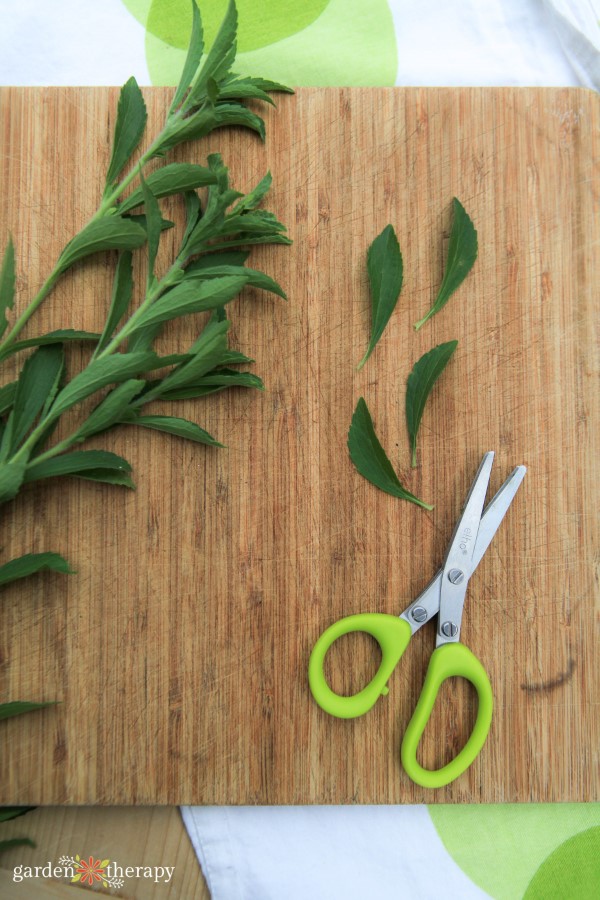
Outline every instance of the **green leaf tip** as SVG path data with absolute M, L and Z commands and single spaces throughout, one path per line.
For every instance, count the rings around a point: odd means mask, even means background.
M 348 435 L 348 448 L 352 462 L 360 474 L 379 489 L 392 496 L 409 501 L 430 511 L 434 507 L 426 503 L 415 496 L 402 485 L 375 432 L 371 416 L 365 400 L 362 396 L 358 401 L 351 423 Z
M 106 191 L 110 191 L 120 173 L 137 147 L 145 130 L 147 118 L 146 106 L 140 89 L 133 75 L 122 87 L 119 98 L 111 159 L 109 165 L 106 177 Z
M 74 574 L 76 570 L 72 569 L 67 561 L 60 554 L 53 552 L 42 552 L 40 553 L 29 553 L 14 559 L 0 566 L 0 586 L 4 585 L 44 570 L 49 570 L 64 574 Z
M 0 720 L 4 720 L 10 718 L 23 714 L 48 707 L 49 706 L 56 705 L 57 701 L 38 702 L 22 701 L 11 701 L 0 704 Z
M 388 224 L 370 246 L 367 255 L 367 267 L 371 298 L 371 337 L 365 354 L 357 368 L 361 369 L 373 351 L 383 332 L 396 306 L 403 283 L 403 262 L 398 240 L 392 225 Z
M 411 459 L 412 467 L 416 466 L 417 435 L 427 399 L 435 383 L 446 367 L 458 344 L 457 339 L 436 346 L 423 355 L 415 364 L 408 378 L 406 392 L 406 418 L 412 453 Z
M 417 330 L 445 306 L 451 296 L 463 282 L 475 263 L 478 252 L 478 236 L 472 221 L 459 200 L 455 197 L 453 201 L 453 219 L 450 237 L 447 261 L 443 279 L 437 296 L 433 305 L 426 315 L 413 326 Z

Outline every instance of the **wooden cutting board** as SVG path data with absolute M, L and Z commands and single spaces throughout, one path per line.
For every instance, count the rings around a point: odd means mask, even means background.
M 238 390 L 179 405 L 177 413 L 195 420 L 228 445 L 223 451 L 125 427 L 93 443 L 125 455 L 134 466 L 137 492 L 67 479 L 25 489 L 3 512 L 0 533 L 3 559 L 45 549 L 63 552 L 77 569 L 76 576 L 42 575 L 3 590 L 1 609 L 1 699 L 59 700 L 61 705 L 2 724 L 0 762 L 2 804 L 247 804 L 598 800 L 598 638 L 597 621 L 598 363 L 598 97 L 577 89 L 302 89 L 267 112 L 267 145 L 243 131 L 217 133 L 202 145 L 180 149 L 173 159 L 203 162 L 209 150 L 221 150 L 235 186 L 247 190 L 270 168 L 275 179 L 268 206 L 288 225 L 294 247 L 262 247 L 250 260 L 279 280 L 289 295 L 288 303 L 251 289 L 231 307 L 234 344 L 255 358 L 266 392 Z M 330 718 L 313 703 L 305 678 L 309 653 L 319 633 L 341 615 L 365 611 L 399 613 L 435 573 L 482 453 L 496 450 L 492 491 L 518 463 L 529 467 L 524 485 L 470 586 L 463 638 L 489 670 L 497 702 L 492 731 L 480 759 L 453 786 L 434 792 L 415 787 L 400 769 L 399 748 L 434 642 L 433 627 L 423 628 L 391 680 L 389 693 L 368 716 L 351 722 Z M 17 246 L 19 305 L 39 286 L 61 247 L 96 209 L 118 100 L 115 89 L 6 89 L 1 92 L 1 241 L 12 231 Z M 113 259 L 107 256 L 81 265 L 64 279 L 30 325 L 28 334 L 65 326 L 99 330 L 107 307 Z M 392 221 L 404 254 L 405 280 L 400 302 L 371 360 L 357 372 L 369 335 L 366 247 Z M 345 446 L 348 427 L 358 397 L 365 396 L 383 445 L 408 489 L 436 505 L 431 513 L 381 493 L 354 471 Z M 469 278 L 441 312 L 416 334 L 411 325 L 428 310 L 440 283 L 447 249 L 452 196 L 460 198 L 479 230 L 479 258 Z M 459 347 L 428 403 L 421 429 L 417 469 L 411 469 L 404 414 L 406 376 L 422 353 L 451 338 Z M 424 765 L 440 765 L 459 749 L 473 723 L 475 702 L 465 683 L 446 685 L 421 749 Z M 372 646 L 358 639 L 331 653 L 331 681 L 337 690 L 356 690 L 376 665 Z M 162 120 L 170 92 L 147 90 L 151 132 Z M 185 347 L 197 323 L 183 321 L 166 332 L 164 348 Z M 181 206 L 165 202 L 166 214 L 181 223 Z M 69 356 L 73 372 L 85 356 L 80 347 Z M 165 261 L 174 239 L 164 235 Z

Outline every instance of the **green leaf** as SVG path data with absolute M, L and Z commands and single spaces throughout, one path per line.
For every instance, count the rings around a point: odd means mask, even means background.
M 40 702 L 18 701 L 11 701 L 4 703 L 0 703 L 0 721 L 33 711 L 41 709 L 50 706 L 55 705 L 56 701 Z
M 37 349 L 25 362 L 18 378 L 12 411 L 8 421 L 2 452 L 3 458 L 11 455 L 20 445 L 34 424 L 38 416 L 54 398 L 64 369 L 64 353 L 61 345 L 51 345 Z
M 348 436 L 348 447 L 352 461 L 359 472 L 370 482 L 383 491 L 395 497 L 407 500 L 429 510 L 433 508 L 413 495 L 403 487 L 377 437 L 373 425 L 372 419 L 365 400 L 361 397 L 358 402 L 353 416 Z
M 373 242 L 368 250 L 367 265 L 371 297 L 371 335 L 367 350 L 358 366 L 359 370 L 370 356 L 395 308 L 403 284 L 403 261 L 397 238 L 392 225 L 387 225 L 382 232 Z
M 444 277 L 435 302 L 427 314 L 414 326 L 416 331 L 430 318 L 444 307 L 452 294 L 462 283 L 473 266 L 478 254 L 478 242 L 477 233 L 471 220 L 458 198 L 453 198 L 453 222 L 450 237 L 448 255 Z
M 164 393 L 198 381 L 204 375 L 219 365 L 227 349 L 227 333 L 229 326 L 229 321 L 218 322 L 212 320 L 206 326 L 199 337 L 190 350 L 190 357 L 188 361 L 172 370 L 150 391 L 142 398 L 145 402 L 158 397 L 162 397 Z
M 213 44 L 204 61 L 197 76 L 194 80 L 186 104 L 203 100 L 206 94 L 209 78 L 218 82 L 227 75 L 235 58 L 236 52 L 237 12 L 234 1 L 230 0 L 225 16 Z
M 278 283 L 263 272 L 242 266 L 230 265 L 215 265 L 211 267 L 204 264 L 201 259 L 186 267 L 186 277 L 199 278 L 211 278 L 225 276 L 241 276 L 247 278 L 247 284 L 276 294 L 286 300 L 286 294 Z
M 181 249 L 185 248 L 189 239 L 201 216 L 201 207 L 200 200 L 195 190 L 187 190 L 184 194 L 186 213 L 186 228 L 181 243 Z
M 43 552 L 39 553 L 30 553 L 9 561 L 0 567 L 0 585 L 4 585 L 39 572 L 43 570 L 50 570 L 65 574 L 71 574 L 75 572 L 60 554 L 53 552 Z
M 293 94 L 294 89 L 280 83 L 258 77 L 245 77 L 235 76 L 220 84 L 220 91 L 219 95 L 221 99 L 258 99 L 273 104 L 274 102 L 267 92 L 281 92 Z
M 102 432 L 119 423 L 127 410 L 133 398 L 140 394 L 146 383 L 144 379 L 129 379 L 112 390 L 90 414 L 74 436 L 75 441 L 80 442 L 95 434 Z
M 5 385 L 0 388 L 0 416 L 6 412 L 12 407 L 16 391 L 17 383 L 18 382 L 14 381 Z
M 140 317 L 140 328 L 163 322 L 191 313 L 195 313 L 216 308 L 233 300 L 247 283 L 248 279 L 244 276 L 234 276 L 232 277 L 219 277 L 198 283 L 196 279 L 186 280 L 163 295 Z
M 229 266 L 243 267 L 250 254 L 250 251 L 234 250 L 229 251 L 222 251 L 215 253 L 205 253 L 193 262 L 185 271 L 193 270 L 198 271 L 201 269 L 224 265 Z
M 140 178 L 146 216 L 146 228 L 148 240 L 147 292 L 149 291 L 155 279 L 154 274 L 154 268 L 160 240 L 162 216 L 155 196 L 149 188 L 140 170 Z
M 0 853 L 4 852 L 19 846 L 23 846 L 36 847 L 35 842 L 26 837 L 17 837 L 15 838 L 7 839 L 0 841 Z
M 127 310 L 132 298 L 133 288 L 132 254 L 129 250 L 120 254 L 114 276 L 111 300 L 109 311 L 105 325 L 97 347 L 97 353 L 101 352 L 108 344 L 118 324 Z
M 98 341 L 100 337 L 100 333 L 71 329 L 57 329 L 46 334 L 21 340 L 11 345 L 9 349 L 11 354 L 33 347 L 45 346 L 55 344 L 67 342 L 75 342 L 79 341 L 90 342 Z
M 126 220 L 134 222 L 144 228 L 147 234 L 147 219 L 146 214 L 125 214 Z M 175 223 L 172 221 L 161 217 L 161 232 L 175 227 Z
M 27 812 L 32 811 L 36 807 L 28 806 L 18 806 L 14 807 L 4 807 L 0 808 L 0 822 L 8 821 L 26 814 Z M 0 850 L 2 846 L 0 843 Z
M 247 243 L 246 237 L 256 236 L 269 239 L 277 236 L 286 230 L 285 226 L 269 211 L 260 209 L 255 209 L 238 213 L 232 212 L 226 219 L 220 231 L 220 235 L 238 235 L 239 243 Z
M 131 77 L 121 89 L 118 106 L 112 153 L 106 178 L 106 186 L 108 191 L 112 187 L 122 169 L 127 163 L 140 141 L 145 129 L 147 118 L 146 106 L 140 89 L 134 77 Z
M 159 322 L 145 327 L 139 327 L 132 332 L 129 336 L 127 346 L 129 352 L 133 352 L 150 351 L 155 340 L 160 333 L 162 328 L 162 323 Z
M 57 476 L 74 475 L 82 478 L 134 487 L 128 475 L 131 470 L 130 464 L 123 458 L 111 452 L 102 450 L 82 450 L 62 454 L 38 463 L 34 462 L 28 466 L 25 478 L 26 483 Z
M 191 35 L 186 58 L 175 94 L 169 111 L 169 115 L 176 110 L 184 98 L 200 65 L 204 47 L 202 23 L 200 13 L 195 0 L 192 0 L 192 24 Z
M 258 133 L 262 140 L 265 141 L 265 127 L 263 119 L 258 115 L 245 107 L 237 104 L 233 104 L 219 103 L 215 108 L 215 123 L 214 127 L 222 127 L 236 125 L 248 128 Z
M 91 222 L 68 243 L 57 263 L 57 271 L 62 273 L 76 262 L 96 252 L 116 249 L 121 250 L 133 250 L 143 245 L 146 241 L 146 230 L 131 220 L 114 214 Z
M 416 452 L 418 431 L 427 399 L 435 383 L 445 368 L 457 346 L 458 341 L 454 340 L 437 346 L 426 353 L 416 362 L 408 378 L 406 393 L 406 418 L 412 453 L 412 467 L 416 466 Z
M 7 309 L 12 309 L 14 304 L 16 279 L 15 274 L 15 256 L 14 245 L 11 237 L 9 237 L 2 264 L 0 271 L 0 337 L 4 333 L 8 325 L 6 314 Z
M 267 172 L 254 189 L 244 196 L 234 208 L 232 213 L 239 213 L 256 209 L 262 201 L 268 192 L 272 184 L 272 176 L 270 172 Z
M 109 384 L 123 382 L 141 373 L 160 367 L 161 363 L 155 353 L 146 351 L 118 354 L 91 362 L 86 369 L 76 376 L 64 389 L 58 397 L 52 409 L 53 416 L 62 414 L 67 409 Z
M 125 420 L 125 424 L 139 425 L 148 428 L 172 434 L 193 441 L 214 446 L 223 447 L 224 445 L 217 441 L 207 432 L 198 425 L 183 418 L 166 416 L 141 416 Z
M 16 463 L 0 463 L 0 503 L 6 502 L 14 498 L 22 485 L 25 474 L 26 462 L 18 462 Z
M 166 392 L 161 394 L 161 399 L 168 400 L 177 400 L 202 397 L 235 386 L 264 390 L 264 383 L 260 377 L 250 372 L 240 372 L 226 368 L 220 368 L 204 376 L 196 382 Z
M 199 187 L 215 184 L 215 176 L 210 169 L 199 165 L 187 163 L 175 163 L 164 166 L 146 177 L 146 183 L 148 188 L 156 198 L 187 192 Z M 144 200 L 142 187 L 135 190 L 118 208 L 121 214 L 142 204 Z
M 58 395 L 50 411 L 51 418 L 56 418 L 77 403 L 94 393 L 101 388 L 113 383 L 120 383 L 156 367 L 158 358 L 153 352 L 141 352 L 117 354 L 92 361 L 87 368 L 73 378 L 62 390 Z

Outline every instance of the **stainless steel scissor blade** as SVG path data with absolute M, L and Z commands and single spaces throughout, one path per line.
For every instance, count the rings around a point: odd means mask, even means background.
M 513 500 L 526 472 L 526 467 L 521 465 L 515 468 L 485 508 L 481 518 L 470 563 L 470 573 L 473 573 L 481 561 Z M 441 568 L 423 591 L 399 616 L 410 624 L 412 634 L 440 611 L 441 587 L 445 568 Z

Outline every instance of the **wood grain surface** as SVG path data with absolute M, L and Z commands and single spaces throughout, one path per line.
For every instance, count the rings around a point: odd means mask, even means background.
M 270 168 L 275 182 L 267 205 L 288 225 L 294 246 L 257 249 L 249 260 L 281 281 L 289 302 L 249 289 L 231 308 L 234 344 L 255 358 L 266 392 L 234 391 L 180 404 L 177 413 L 195 420 L 228 445 L 223 451 L 165 436 L 123 428 L 93 442 L 125 455 L 134 466 L 137 491 L 68 480 L 28 488 L 3 511 L 0 534 L 3 558 L 45 549 L 63 552 L 78 570 L 74 576 L 42 575 L 4 590 L 1 607 L 1 699 L 60 700 L 60 705 L 2 724 L 0 762 L 1 802 L 27 804 L 221 804 L 551 801 L 598 800 L 598 457 L 598 97 L 578 89 L 302 89 L 267 112 L 267 145 L 243 131 L 219 131 L 203 144 L 179 149 L 173 158 L 203 162 L 209 150 L 221 150 L 235 186 L 247 191 Z M 470 586 L 462 637 L 488 668 L 497 702 L 492 730 L 484 751 L 469 772 L 448 788 L 432 792 L 414 786 L 400 769 L 399 748 L 435 641 L 432 626 L 419 632 L 390 682 L 390 692 L 369 715 L 354 721 L 334 720 L 314 705 L 305 676 L 310 650 L 321 631 L 341 615 L 365 611 L 400 612 L 435 574 L 481 455 L 496 450 L 492 491 L 518 463 L 529 467 L 524 485 Z M 108 158 L 118 93 L 113 89 L 4 89 L 1 94 L 0 237 L 13 233 L 17 249 L 19 309 L 40 284 L 63 244 L 95 211 Z M 61 326 L 100 329 L 108 305 L 113 257 L 83 263 L 66 276 L 29 326 L 28 335 Z M 368 364 L 356 372 L 370 333 L 366 248 L 389 221 L 395 225 L 404 257 L 405 278 L 400 303 Z M 377 491 L 353 469 L 345 446 L 348 427 L 358 397 L 365 396 L 383 445 L 408 489 L 436 505 L 431 513 Z M 411 325 L 429 309 L 443 275 L 453 195 L 461 200 L 478 229 L 480 251 L 473 272 L 441 313 L 415 334 Z M 421 353 L 451 338 L 459 347 L 428 403 L 421 429 L 417 468 L 412 470 L 403 409 L 406 378 Z M 461 682 L 446 686 L 421 745 L 424 765 L 440 765 L 459 749 L 473 722 L 474 698 Z M 330 653 L 330 679 L 336 690 L 356 690 L 377 664 L 369 642 L 349 639 Z M 186 319 L 165 332 L 164 348 L 185 347 L 198 323 Z M 165 114 L 169 91 L 146 90 L 152 132 Z M 164 201 L 165 214 L 181 223 L 181 205 Z M 70 353 L 71 372 L 83 363 L 84 349 Z M 163 264 L 174 236 L 164 235 Z
M 3 852 L 0 861 L 0 894 L 4 900 L 50 900 L 54 898 L 85 899 L 88 883 L 71 883 L 69 879 L 57 875 L 50 878 L 38 877 L 15 881 L 14 874 L 15 867 L 45 868 L 50 861 L 54 869 L 61 856 L 78 854 L 83 859 L 108 859 L 125 871 L 128 867 L 147 870 L 124 878 L 122 888 L 108 892 L 125 900 L 171 900 L 190 897 L 194 900 L 209 900 L 210 895 L 194 850 L 178 810 L 171 808 L 39 808 L 22 817 L 2 824 L 0 840 L 26 837 L 35 842 L 35 847 L 18 846 Z M 163 867 L 173 871 L 159 874 L 157 869 Z

